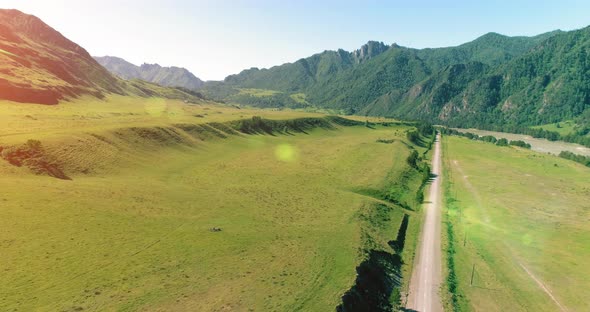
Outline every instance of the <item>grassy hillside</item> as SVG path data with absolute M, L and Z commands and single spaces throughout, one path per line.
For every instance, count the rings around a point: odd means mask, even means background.
M 289 119 L 299 117 L 316 117 L 320 114 L 294 112 L 286 110 L 282 111 L 239 109 L 204 100 L 198 100 L 193 103 L 186 103 L 180 100 L 153 97 L 149 98 L 112 95 L 103 100 L 88 96 L 69 102 L 64 102 L 57 106 L 24 106 L 18 103 L 6 101 L 0 101 L 0 120 L 4 131 L 0 135 L 3 142 L 25 142 L 29 137 L 19 134 L 38 133 L 45 135 L 55 133 L 60 134 L 77 133 L 99 129 L 112 129 L 130 127 L 147 127 L 168 125 L 172 123 L 199 123 L 222 122 L 259 115 L 266 118 L 281 119 Z
M 590 169 L 574 162 L 518 148 L 500 147 L 485 142 L 476 142 L 463 138 L 445 137 L 444 144 L 446 218 L 447 247 L 452 244 L 452 255 L 455 279 L 451 279 L 456 287 L 455 310 L 518 311 L 583 311 L 589 308 L 590 298 L 586 290 L 590 285 L 586 277 L 590 274 L 584 264 L 590 254 L 587 248 L 589 239 L 587 199 L 589 195 L 590 184 L 587 178 L 590 174 Z M 449 295 L 448 306 L 450 311 L 453 300 Z M 474 264 L 473 286 L 471 276 Z
M 102 99 L 110 95 L 129 95 L 145 97 L 162 97 L 192 101 L 202 98 L 200 94 L 177 88 L 165 88 L 155 84 L 137 80 L 129 81 L 124 81 L 112 75 L 92 58 L 86 50 L 66 38 L 57 31 L 36 17 L 16 10 L 8 10 L 0 9 L 0 101 L 4 100 L 23 103 L 48 104 L 52 105 L 86 96 Z M 163 82 L 164 78 L 151 80 Z
M 85 50 L 69 40 L 34 16 L 28 15 L 16 10 L 0 10 L 0 50 L 4 51 L 0 56 L 0 99 L 29 103 L 56 104 L 62 99 L 75 97 L 84 94 L 91 94 L 97 97 L 102 97 L 106 93 L 124 93 L 123 89 L 115 78 L 99 65 L 92 58 Z
M 0 310 L 76 311 L 81 310 L 334 310 L 346 292 L 354 293 L 356 267 L 376 252 L 390 258 L 397 255 L 410 265 L 420 220 L 417 210 L 412 211 L 363 190 L 417 189 L 421 182 L 421 174 L 405 162 L 411 151 L 405 144 L 407 125 L 341 126 L 350 123 L 313 114 L 236 109 L 205 102 L 190 104 L 174 100 L 113 97 L 105 101 L 86 99 L 57 106 L 33 106 L 2 102 L 2 124 L 0 172 L 2 210 L 0 218 L 3 282 L 0 286 Z M 404 235 L 406 249 L 391 248 L 405 215 L 410 222 Z M 38 164 L 52 164 L 69 178 L 60 180 L 43 171 L 34 170 Z M 385 282 L 398 291 L 390 294 L 394 304 L 399 296 L 399 280 Z M 409 272 L 410 266 L 399 263 L 398 274 Z M 25 159 L 20 168 L 4 160 Z M 403 201 L 415 207 L 413 194 Z M 289 122 L 251 118 L 255 115 Z
M 574 133 L 577 125 L 571 120 L 566 120 L 566 121 L 549 124 L 537 126 L 533 127 L 533 128 L 556 132 L 563 136 Z

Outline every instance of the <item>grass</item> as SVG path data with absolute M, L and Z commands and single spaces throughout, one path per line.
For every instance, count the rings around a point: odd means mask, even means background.
M 239 94 L 244 94 L 256 97 L 268 97 L 282 92 L 272 90 L 264 89 L 243 88 L 239 88 Z
M 559 303 L 571 311 L 588 311 L 590 299 L 587 290 L 590 285 L 590 270 L 584 265 L 590 253 L 587 247 L 590 241 L 589 226 L 590 214 L 587 203 L 590 190 L 590 169 L 578 164 L 552 156 L 518 148 L 501 147 L 457 137 L 444 137 L 444 149 L 446 218 L 452 228 L 455 252 L 454 261 L 457 285 L 455 308 L 460 311 L 478 310 L 495 311 L 559 311 L 558 305 L 541 289 L 535 278 L 549 290 Z M 470 285 L 472 267 L 475 263 L 474 283 Z M 447 309 L 452 309 L 451 299 L 447 297 Z M 447 248 L 451 237 L 446 234 Z
M 249 118 L 254 115 L 272 119 L 287 119 L 303 117 L 316 117 L 325 115 L 314 113 L 307 113 L 288 110 L 277 111 L 252 109 L 246 108 L 241 109 L 217 104 L 213 102 L 201 101 L 195 104 L 186 104 L 182 101 L 158 98 L 148 98 L 125 96 L 110 96 L 105 100 L 101 100 L 91 97 L 83 97 L 75 101 L 62 103 L 56 106 L 28 105 L 6 101 L 0 101 L 0 122 L 3 130 L 0 134 L 0 142 L 24 142 L 28 138 L 52 136 L 58 134 L 78 133 L 86 131 L 101 131 L 127 127 L 147 127 L 164 126 L 176 123 L 184 123 L 199 124 Z M 34 136 L 28 136 L 29 132 Z
M 309 104 L 307 101 L 305 93 L 293 93 L 295 94 L 290 94 L 290 98 L 294 100 L 295 102 L 303 104 Z
M 543 129 L 549 131 L 558 132 L 560 135 L 564 136 L 572 133 L 575 131 L 576 125 L 574 121 L 568 120 L 570 121 L 566 121 L 555 123 L 531 127 L 534 128 L 539 129 Z
M 404 170 L 409 150 L 402 144 L 407 126 L 399 125 L 370 129 L 363 126 L 308 130 L 307 134 L 275 135 L 226 135 L 225 140 L 210 126 L 212 122 L 225 122 L 257 115 L 272 119 L 322 116 L 285 110 L 280 112 L 230 108 L 205 102 L 191 105 L 179 101 L 111 96 L 107 101 L 85 99 L 52 107 L 2 102 L 0 106 L 1 146 L 19 145 L 30 139 L 39 140 L 49 157 L 59 162 L 72 181 L 36 175 L 24 167 L 15 167 L 0 159 L 1 210 L 0 215 L 0 265 L 3 277 L 0 286 L 0 310 L 70 311 L 75 310 L 249 310 L 333 310 L 355 280 L 355 268 L 363 259 L 359 250 L 367 245 L 361 232 L 371 229 L 358 220 L 361 214 L 379 200 L 358 194 L 352 190 L 363 188 L 383 189 Z M 374 241 L 383 248 L 388 239 L 393 239 L 403 216 L 402 210 L 393 210 L 386 227 L 378 227 L 371 232 Z M 411 217 L 405 247 L 412 249 L 418 218 Z M 198 125 L 200 133 L 184 131 L 179 125 Z M 393 144 L 377 144 L 377 138 L 397 139 Z M 221 228 L 220 232 L 210 231 L 215 227 Z
M 238 88 L 239 92 L 238 95 L 248 95 L 256 97 L 270 97 L 284 92 L 272 90 L 265 89 L 245 88 Z M 306 98 L 306 94 L 302 93 L 294 93 L 289 95 L 290 98 L 297 103 L 302 104 L 309 104 Z

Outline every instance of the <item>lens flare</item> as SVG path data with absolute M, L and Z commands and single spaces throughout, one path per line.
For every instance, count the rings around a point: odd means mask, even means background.
M 533 240 L 532 236 L 528 233 L 526 233 L 522 238 L 522 242 L 523 244 L 528 246 L 531 245 L 531 244 Z
M 163 99 L 153 99 L 155 100 L 150 100 L 145 102 L 144 107 L 145 109 L 148 114 L 153 117 L 160 117 L 163 115 L 167 108 L 167 104 L 165 100 Z
M 276 147 L 275 151 L 275 155 L 277 159 L 283 162 L 292 162 L 296 160 L 297 156 L 297 151 L 295 147 L 289 144 L 281 144 Z

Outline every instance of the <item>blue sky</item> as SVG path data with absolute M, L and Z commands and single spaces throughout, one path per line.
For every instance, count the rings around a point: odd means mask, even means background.
M 145 0 L 51 0 L 0 0 L 0 8 L 14 8 L 37 16 L 94 55 L 110 55 L 122 57 L 138 65 L 145 62 L 186 67 L 202 79 L 217 80 L 251 67 L 268 67 L 296 60 L 324 50 L 346 49 L 354 50 L 369 40 L 375 40 L 417 48 L 451 46 L 470 41 L 483 34 L 492 31 L 508 35 L 533 35 L 556 29 L 569 30 L 590 26 L 590 1 L 571 0 L 549 1 L 516 0 L 481 3 L 477 1 L 385 1 L 359 0 L 323 1 L 317 0 L 281 1 L 169 0 L 165 1 Z

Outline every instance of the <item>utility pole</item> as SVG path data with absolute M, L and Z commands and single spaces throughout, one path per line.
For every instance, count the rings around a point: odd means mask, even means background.
M 466 230 L 464 237 L 464 242 L 463 246 L 465 247 L 466 246 L 466 242 L 467 232 Z
M 470 286 L 473 286 L 474 272 L 475 268 L 475 264 L 474 262 L 472 269 L 470 284 Z

